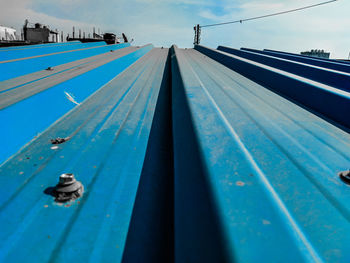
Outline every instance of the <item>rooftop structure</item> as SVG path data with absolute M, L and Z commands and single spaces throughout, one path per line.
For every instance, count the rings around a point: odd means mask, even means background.
M 319 50 L 315 49 L 315 50 L 312 49 L 311 51 L 307 51 L 299 53 L 302 55 L 314 57 L 324 58 L 328 59 L 330 57 L 330 53 L 328 52 L 323 51 L 325 50 Z
M 51 30 L 48 26 L 43 25 L 39 23 L 35 23 L 33 27 L 29 26 L 29 24 L 28 20 L 25 20 L 25 23 L 23 27 L 24 40 L 29 42 L 30 43 L 47 43 L 51 41 L 52 42 L 60 42 L 59 35 L 58 31 Z
M 13 28 L 2 26 L 0 26 L 0 41 L 9 41 L 18 40 L 19 38 L 20 37 L 16 34 L 16 30 Z

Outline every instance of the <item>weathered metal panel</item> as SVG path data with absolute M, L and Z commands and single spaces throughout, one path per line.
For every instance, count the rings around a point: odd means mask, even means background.
M 106 43 L 102 41 L 103 42 L 86 43 L 64 44 L 60 45 L 48 46 L 42 46 L 37 48 L 27 49 L 19 49 L 15 50 L 7 51 L 0 50 L 0 61 L 9 61 L 22 58 L 32 57 L 40 55 L 44 55 L 54 53 L 79 49 L 102 46 L 106 45 Z
M 93 47 L 69 51 L 59 52 L 56 54 L 51 54 L 18 60 L 15 60 L 11 62 L 0 62 L 0 72 L 3 74 L 0 74 L 0 81 L 2 81 L 13 78 L 21 76 L 52 67 L 77 60 L 103 53 L 108 52 L 111 50 L 115 50 L 130 46 L 130 43 L 122 43 L 124 44 L 109 45 Z
M 256 62 L 223 52 L 197 45 L 195 48 L 204 54 L 218 61 L 226 66 L 266 87 L 295 101 L 321 115 L 326 117 L 334 122 L 344 126 L 350 129 L 350 120 L 344 112 L 350 112 L 350 93 L 346 91 L 340 90 L 324 84 L 307 79 L 291 73 L 273 68 L 260 63 Z
M 97 68 L 107 63 L 124 56 L 137 50 L 137 47 L 127 47 L 112 53 L 110 52 L 80 60 L 58 66 L 49 70 L 44 70 L 2 82 L 0 89 L 1 96 L 0 101 L 0 109 L 7 107 L 19 101 L 53 86 L 75 77 L 93 69 Z
M 323 61 L 316 58 L 310 57 L 305 57 L 297 56 L 289 54 L 285 54 L 273 52 L 263 51 L 247 48 L 241 48 L 242 50 L 263 54 L 265 54 L 290 60 L 296 61 L 316 66 L 323 67 L 339 71 L 350 73 L 350 65 L 346 65 L 337 61 L 327 60 L 329 61 Z
M 264 49 L 263 51 L 270 52 L 286 54 L 290 55 L 303 57 L 308 58 L 310 58 L 310 56 L 299 54 L 288 52 L 281 51 L 268 49 Z M 312 57 L 312 58 L 323 61 L 329 61 L 338 63 L 342 64 L 349 65 L 350 62 L 346 61 L 339 60 L 326 58 L 316 57 Z
M 58 119 L 77 105 L 71 102 L 67 97 L 71 96 L 79 103 L 83 102 L 86 98 L 92 94 L 132 64 L 138 59 L 152 49 L 151 44 L 121 57 L 115 57 L 114 60 L 69 79 L 64 79 L 63 83 L 57 83 L 51 79 L 57 75 L 45 79 L 41 82 L 49 84 L 45 87 L 39 83 L 31 85 L 35 90 L 27 97 L 23 96 L 30 86 L 24 86 L 22 91 L 21 87 L 11 91 L 2 93 L 3 96 L 1 101 L 5 103 L 1 109 L 0 114 L 0 118 L 6 125 L 6 129 L 0 129 L 0 135 L 7 139 L 0 151 L 0 164 L 18 151 L 24 145 L 46 129 Z M 63 76 L 70 72 L 64 71 Z M 36 90 L 42 86 L 43 90 Z M 15 103 L 10 106 L 8 102 Z M 18 95 L 16 90 L 20 89 Z M 15 101 L 11 100 L 15 96 Z M 5 98 L 9 95 L 9 99 Z
M 0 222 L 4 227 L 0 233 L 0 261 L 5 262 L 50 262 L 72 261 L 79 262 L 121 262 L 123 255 L 143 166 L 157 101 L 162 83 L 168 53 L 168 49 L 153 49 L 75 109 L 71 111 L 33 141 L 12 159 L 1 166 L 0 179 L 1 191 L 6 190 L 0 197 Z M 46 188 L 56 186 L 59 174 L 72 171 L 85 187 L 85 194 L 73 204 L 59 205 L 53 201 L 53 197 L 44 193 Z M 71 136 L 70 140 L 61 145 L 56 149 L 51 149 L 50 138 Z
M 349 262 L 349 255 L 346 244 L 350 241 L 349 205 L 347 201 L 350 196 L 349 187 L 339 179 L 337 172 L 348 169 L 350 162 L 349 134 L 295 104 L 194 50 L 175 49 L 173 57 L 173 115 L 175 202 L 175 262 Z
M 264 54 L 260 54 L 252 52 L 240 50 L 235 49 L 227 47 L 219 46 L 217 49 L 221 51 L 245 58 L 254 61 L 295 74 L 312 80 L 332 86 L 346 91 L 350 91 L 350 74 L 344 72 L 332 70 L 303 63 L 275 57 Z
M 0 51 L 4 51 L 19 50 L 30 49 L 43 47 L 48 46 L 57 46 L 66 45 L 77 44 L 82 43 L 79 41 L 71 41 L 67 42 L 51 43 L 38 44 L 32 45 L 15 46 L 5 47 L 0 47 Z
M 41 81 L 49 77 L 59 78 L 58 77 L 60 74 L 67 78 L 70 74 L 65 75 L 65 72 L 72 72 L 82 71 L 89 67 L 93 67 L 98 64 L 106 62 L 109 60 L 113 60 L 116 56 L 120 56 L 131 52 L 137 49 L 136 47 L 126 47 L 114 53 L 108 52 L 77 60 L 67 63 L 59 65 L 48 70 L 47 69 L 28 74 L 7 80 L 1 82 L 0 88 L 0 92 L 6 92 L 18 88 L 22 88 L 26 85 L 34 84 L 34 82 Z M 39 85 L 38 88 L 42 88 Z

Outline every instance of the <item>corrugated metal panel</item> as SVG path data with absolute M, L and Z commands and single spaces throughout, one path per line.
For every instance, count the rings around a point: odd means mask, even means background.
M 113 53 L 108 52 L 97 55 L 93 55 L 86 58 L 75 60 L 75 61 L 59 65 L 48 70 L 47 69 L 24 75 L 16 78 L 12 78 L 8 80 L 2 81 L 1 86 L 0 92 L 6 92 L 25 85 L 31 84 L 38 81 L 42 81 L 49 77 L 53 77 L 64 76 L 61 78 L 57 78 L 60 80 L 66 78 L 71 78 L 73 74 L 70 72 L 74 72 L 74 75 L 83 72 L 90 68 L 95 68 L 108 62 L 115 59 L 116 57 L 120 57 L 136 50 L 136 47 L 124 47 L 123 49 L 117 52 Z M 72 74 L 66 74 L 67 72 Z M 42 86 L 38 85 L 40 88 Z
M 20 147 L 43 131 L 67 112 L 77 106 L 66 98 L 72 95 L 78 103 L 82 102 L 90 95 L 96 91 L 150 50 L 152 46 L 146 46 L 139 49 L 129 49 L 127 53 L 121 50 L 112 54 L 108 53 L 107 59 L 94 61 L 84 66 L 80 65 L 69 70 L 64 70 L 61 74 L 55 70 L 53 74 L 43 79 L 39 77 L 37 81 L 28 83 L 27 85 L 13 87 L 9 89 L 1 91 L 0 106 L 1 110 L 0 117 L 6 124 L 7 129 L 0 131 L 1 136 L 7 139 L 5 146 L 0 149 L 0 161 L 2 162 L 18 151 Z M 34 76 L 38 76 L 37 72 Z
M 37 44 L 33 45 L 17 46 L 4 47 L 0 47 L 0 51 L 4 51 L 19 50 L 30 49 L 43 47 L 54 46 L 69 45 L 73 44 L 82 43 L 79 41 L 68 41 L 70 42 L 65 42 L 51 43 Z
M 129 43 L 125 43 L 121 44 L 109 45 L 87 47 L 80 49 L 58 52 L 49 54 L 30 57 L 8 61 L 0 61 L 0 72 L 2 73 L 0 76 L 0 82 L 8 79 L 17 77 L 32 73 L 37 71 L 46 69 L 49 67 L 54 67 L 66 63 L 96 55 L 126 47 L 130 45 Z
M 331 62 L 335 62 L 337 63 L 349 65 L 349 61 L 345 61 L 333 59 L 328 58 L 316 57 L 312 57 L 312 58 L 323 61 Z M 268 49 L 264 49 L 263 51 L 270 52 L 286 54 L 296 56 L 307 58 L 310 58 L 310 56 L 299 54 L 292 53 L 288 52 L 273 50 Z
M 322 83 L 338 88 L 343 90 L 350 91 L 350 74 L 343 72 L 315 66 L 303 63 L 280 58 L 263 54 L 229 48 L 227 47 L 219 46 L 218 50 L 225 52 L 257 62 L 279 69 L 313 80 Z
M 346 244 L 350 241 L 349 206 L 347 201 L 350 196 L 349 187 L 339 180 L 338 172 L 349 168 L 350 161 L 349 134 L 339 129 L 304 109 L 194 50 L 183 50 L 175 49 L 174 66 L 178 71 L 173 74 L 173 100 L 175 203 L 175 257 L 178 262 L 213 262 L 217 261 L 244 262 L 346 262 L 350 259 Z M 203 47 L 200 52 L 209 54 Z
M 82 262 L 119 262 L 122 257 L 144 160 L 153 118 L 165 67 L 168 49 L 153 49 L 119 76 L 100 89 L 84 103 L 72 110 L 26 147 L 17 155 L 2 166 L 0 179 L 2 188 L 7 192 L 1 195 L 1 207 L 0 222 L 7 227 L 1 231 L 1 262 L 14 262 L 25 261 L 29 258 L 35 262 L 72 260 Z M 56 186 L 59 174 L 72 171 L 85 187 L 85 193 L 81 200 L 71 205 L 58 205 L 54 203 L 52 196 L 44 194 L 45 188 Z M 50 138 L 72 136 L 67 143 L 60 145 L 58 149 L 51 150 Z
M 350 119 L 343 112 L 350 112 L 350 106 L 349 101 L 350 97 L 350 93 L 306 78 L 262 64 L 257 62 L 226 53 L 201 46 L 196 46 L 196 49 L 234 70 L 266 87 L 295 101 L 319 114 L 348 128 L 350 128 Z
M 0 121 L 13 128 L 5 130 L 3 137 L 14 135 L 7 143 L 15 144 L 18 138 L 20 150 L 13 148 L 13 156 L 0 166 L 0 223 L 4 228 L 0 232 L 0 262 L 60 262 L 64 261 L 99 262 L 348 262 L 350 257 L 347 246 L 350 240 L 349 186 L 339 179 L 338 173 L 348 169 L 350 164 L 350 136 L 346 127 L 349 123 L 344 113 L 349 107 L 349 95 L 336 80 L 336 76 L 348 76 L 343 73 L 280 59 L 235 50 L 232 54 L 199 46 L 194 49 L 162 49 L 149 46 L 139 47 L 126 47 L 117 51 L 86 55 L 61 63 L 51 71 L 34 70 L 31 74 L 23 75 L 0 82 L 3 106 L 0 112 Z M 85 189 L 84 195 L 73 202 L 58 205 L 51 195 L 61 173 L 74 173 Z M 334 76 L 333 82 L 317 76 L 317 72 L 331 72 Z M 50 139 L 69 137 L 68 141 L 53 147 Z M 64 90 L 74 96 L 79 105 L 75 105 L 64 96 Z
M 292 54 L 273 52 L 267 51 L 263 51 L 247 48 L 242 48 L 242 50 L 274 56 L 304 63 L 317 66 L 345 72 L 350 73 L 350 66 L 349 64 L 347 65 L 341 62 L 333 60 L 321 60 L 317 58 L 311 57 L 304 57 Z
M 40 56 L 48 54 L 61 52 L 92 47 L 102 46 L 106 45 L 106 43 L 102 41 L 101 42 L 85 43 L 80 43 L 70 44 L 69 42 L 61 45 L 41 46 L 36 48 L 32 48 L 11 50 L 3 51 L 5 50 L 0 49 L 0 61 L 7 61 L 14 60 L 22 58 L 32 57 L 40 55 Z

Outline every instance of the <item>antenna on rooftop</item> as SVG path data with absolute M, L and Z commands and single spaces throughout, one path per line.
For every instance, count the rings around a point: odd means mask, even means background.
M 194 43 L 192 44 L 197 45 L 200 43 L 200 38 L 201 28 L 199 24 L 197 24 L 194 28 L 195 34 L 194 39 Z

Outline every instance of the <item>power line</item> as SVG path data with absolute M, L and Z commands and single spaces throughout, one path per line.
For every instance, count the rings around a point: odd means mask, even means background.
M 289 10 L 275 13 L 261 16 L 250 18 L 233 21 L 220 23 L 206 25 L 200 26 L 201 28 L 205 27 L 209 27 L 223 25 L 236 23 L 240 23 L 253 20 L 269 17 L 294 12 L 298 11 L 315 7 L 331 3 L 339 0 L 332 0 L 330 1 L 323 2 L 316 4 L 307 6 L 299 8 Z

